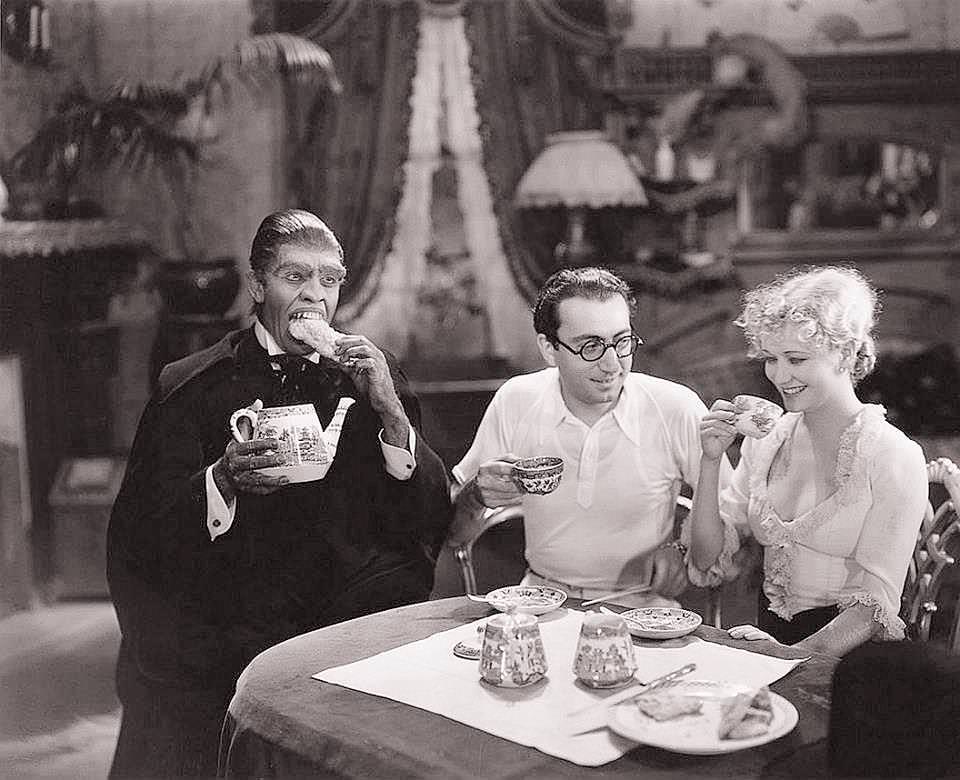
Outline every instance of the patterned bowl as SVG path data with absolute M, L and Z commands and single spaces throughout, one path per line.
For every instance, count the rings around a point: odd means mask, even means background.
M 514 478 L 527 493 L 538 494 L 548 494 L 555 490 L 560 482 L 564 466 L 563 458 L 546 456 L 524 458 L 515 463 L 513 469 Z

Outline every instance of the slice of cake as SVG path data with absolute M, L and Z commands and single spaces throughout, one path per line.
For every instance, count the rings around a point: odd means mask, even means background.
M 658 721 L 671 720 L 685 715 L 696 714 L 702 711 L 702 702 L 695 697 L 665 693 L 653 693 L 640 696 L 635 700 L 637 707 L 646 715 Z
M 322 356 L 334 359 L 335 355 L 336 340 L 344 335 L 333 329 L 327 321 L 321 318 L 301 316 L 290 320 L 289 331 L 294 338 L 307 344 L 312 347 Z
M 717 735 L 721 739 L 745 739 L 766 734 L 773 719 L 772 704 L 768 688 L 763 687 L 754 694 L 737 694 L 734 699 L 723 706 Z

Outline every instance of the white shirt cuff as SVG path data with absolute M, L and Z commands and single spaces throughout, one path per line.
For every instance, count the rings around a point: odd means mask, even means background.
M 408 426 L 408 441 L 406 449 L 386 443 L 383 438 L 383 429 L 378 433 L 387 473 L 399 481 L 407 481 L 412 477 L 416 467 L 414 454 L 416 443 L 415 432 L 412 426 Z
M 206 522 L 211 541 L 215 540 L 218 536 L 227 532 L 230 528 L 234 519 L 236 507 L 236 499 L 228 506 L 217 487 L 212 473 L 213 464 L 206 469 L 205 476 L 205 481 L 207 501 L 207 517 Z

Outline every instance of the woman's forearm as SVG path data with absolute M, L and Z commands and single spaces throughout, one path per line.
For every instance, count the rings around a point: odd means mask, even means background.
M 838 656 L 842 656 L 854 648 L 873 638 L 881 626 L 873 619 L 874 607 L 861 604 L 857 604 L 842 611 L 839 615 L 818 631 L 793 646 L 808 651 Z
M 696 568 L 705 571 L 716 562 L 723 548 L 724 540 L 723 524 L 719 512 L 719 503 L 718 490 L 721 459 L 714 460 L 703 456 L 701 460 L 698 482 L 690 515 L 691 533 L 690 553 L 692 562 Z

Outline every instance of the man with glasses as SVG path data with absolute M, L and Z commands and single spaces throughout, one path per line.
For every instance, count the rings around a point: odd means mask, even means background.
M 324 356 L 292 335 L 291 326 L 301 320 L 331 321 L 347 273 L 339 240 L 317 216 L 289 209 L 271 214 L 261 223 L 252 245 L 248 286 L 257 319 L 250 328 L 230 334 L 216 345 L 165 367 L 142 418 L 108 531 L 108 577 L 122 632 L 117 681 L 124 714 L 111 776 L 215 776 L 220 727 L 239 672 L 258 652 L 293 635 L 367 613 L 426 599 L 432 583 L 433 559 L 452 516 L 445 467 L 418 432 L 419 406 L 395 360 L 363 335 L 341 333 Z M 286 476 L 266 476 L 259 470 L 280 464 L 276 439 L 235 442 L 229 427 L 234 410 L 311 403 L 325 429 L 344 398 L 351 398 L 331 467 L 321 481 L 290 483 Z
M 528 568 L 523 583 L 559 586 L 574 597 L 590 599 L 612 592 L 648 586 L 650 591 L 621 596 L 615 601 L 628 606 L 676 605 L 675 597 L 687 587 L 685 550 L 674 529 L 676 499 L 684 482 L 693 488 L 697 484 L 700 455 L 699 421 L 707 408 L 698 396 L 685 386 L 631 370 L 634 354 L 643 342 L 631 328 L 633 297 L 625 281 L 601 268 L 562 269 L 546 279 L 532 313 L 539 349 L 549 368 L 510 379 L 499 388 L 486 411 L 468 453 L 452 471 L 460 486 L 455 501 L 456 513 L 447 544 L 454 546 L 474 536 L 488 509 L 522 503 Z M 562 456 L 565 466 L 558 489 L 546 495 L 525 494 L 512 476 L 513 462 L 532 456 Z

